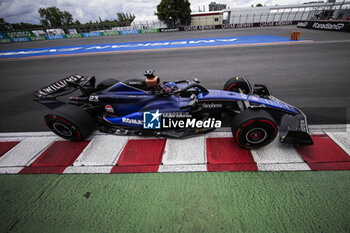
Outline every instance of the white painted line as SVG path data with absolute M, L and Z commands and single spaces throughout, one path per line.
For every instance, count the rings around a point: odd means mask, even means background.
M 309 171 L 311 170 L 309 166 L 305 163 L 291 163 L 279 164 L 276 163 L 272 164 L 257 164 L 258 168 L 258 171 Z
M 44 131 L 42 132 L 18 132 L 4 133 L 0 133 L 0 137 L 46 137 L 55 136 L 57 135 L 50 131 Z
M 232 132 L 214 132 L 216 131 L 206 134 L 206 138 L 221 138 L 232 137 Z
M 157 139 L 167 139 L 163 137 L 144 136 L 130 136 L 129 139 L 132 140 L 146 140 L 150 139 L 148 140 Z
M 190 165 L 192 164 L 187 164 L 185 165 L 161 165 L 159 168 L 158 172 L 206 172 L 207 170 L 207 165 L 205 164 L 196 164 Z
M 337 43 L 349 43 L 350 41 L 349 39 L 344 39 L 340 40 L 330 40 L 318 41 L 314 41 L 315 44 L 319 44 L 330 43 L 332 44 Z
M 110 173 L 111 169 L 114 167 L 112 166 L 79 166 L 75 167 L 71 166 L 69 167 L 67 167 L 63 173 L 66 174 L 82 174 L 86 173 L 95 174 Z
M 0 174 L 16 174 L 20 172 L 24 167 L 0 167 Z
M 12 132 L 0 133 L 0 138 L 4 138 L 19 137 L 23 138 L 24 137 L 46 137 L 57 136 L 57 135 L 50 131 L 40 131 L 36 132 Z M 97 130 L 95 130 L 94 132 L 93 130 L 92 136 L 95 135 L 108 135 L 105 133 L 103 133 Z
M 336 133 L 326 132 L 329 137 L 336 143 L 337 143 L 339 147 L 341 147 L 350 157 L 350 131 L 346 132 L 342 132 Z
M 251 150 L 252 156 L 253 154 L 254 159 L 257 164 L 271 164 L 292 163 L 304 163 L 304 161 L 295 149 L 295 148 L 289 145 L 286 145 L 279 142 L 278 138 L 276 138 L 271 144 L 259 149 Z
M 113 165 L 114 161 L 118 158 L 121 152 L 128 140 L 128 137 L 123 136 L 105 135 L 99 135 L 92 138 L 92 139 L 88 145 L 79 156 L 74 163 L 73 166 L 90 166 L 94 165 L 98 166 L 109 165 Z
M 199 137 L 195 137 L 186 139 L 167 139 L 163 156 L 162 164 L 166 165 L 191 164 L 206 164 L 205 147 L 205 139 L 204 135 Z
M 309 135 L 310 133 L 310 136 L 324 136 L 327 134 L 323 131 L 310 131 Z
M 0 137 L 0 142 L 6 142 L 17 141 L 21 141 L 25 139 L 25 137 Z
M 28 137 L 22 141 L 4 155 L 0 158 L 0 167 L 13 166 L 23 166 L 30 165 L 42 151 L 46 149 L 57 137 Z
M 309 128 L 311 132 L 318 132 L 322 131 L 335 132 L 345 132 L 346 130 L 350 125 L 348 124 L 331 124 L 329 125 L 309 125 Z

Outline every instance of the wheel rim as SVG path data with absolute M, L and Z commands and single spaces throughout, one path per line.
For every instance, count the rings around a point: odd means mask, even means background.
M 52 124 L 53 129 L 60 134 L 66 137 L 69 137 L 73 135 L 73 133 L 71 129 L 65 125 L 61 123 L 57 122 L 56 122 Z
M 246 134 L 246 139 L 249 143 L 253 144 L 257 144 L 263 142 L 267 137 L 267 133 L 265 129 L 261 128 L 252 128 L 254 129 L 250 129 Z

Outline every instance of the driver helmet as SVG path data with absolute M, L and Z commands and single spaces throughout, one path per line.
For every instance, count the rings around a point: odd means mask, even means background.
M 163 88 L 166 93 L 173 93 L 173 92 L 178 90 L 178 89 L 177 85 L 173 82 L 169 82 L 165 83 Z

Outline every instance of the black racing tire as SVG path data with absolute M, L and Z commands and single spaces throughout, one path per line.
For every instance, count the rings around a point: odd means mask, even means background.
M 44 121 L 48 128 L 56 134 L 61 137 L 68 140 L 73 141 L 80 141 L 89 136 L 90 136 L 94 129 L 95 129 L 96 123 L 93 117 L 88 113 L 83 110 L 79 107 L 74 105 L 66 104 L 56 108 L 50 113 L 44 116 Z
M 276 137 L 278 133 L 278 127 L 274 119 L 269 113 L 264 110 L 260 109 L 256 110 L 252 109 L 247 109 L 234 117 L 231 128 L 234 139 L 238 145 L 244 148 L 249 149 L 253 149 L 262 147 L 267 145 L 271 143 Z
M 223 88 L 223 90 L 232 92 L 236 92 L 240 93 L 241 91 L 245 94 L 250 94 L 252 90 L 251 86 L 248 80 L 242 77 L 233 77 L 235 78 L 230 78 L 225 84 Z
M 96 87 L 97 91 L 101 91 L 108 88 L 109 87 L 119 82 L 118 80 L 112 78 L 108 78 L 99 83 Z

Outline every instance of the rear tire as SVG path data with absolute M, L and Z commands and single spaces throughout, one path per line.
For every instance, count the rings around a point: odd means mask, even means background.
M 236 116 L 233 120 L 231 130 L 232 128 L 232 133 L 235 140 L 241 147 L 248 149 L 260 148 L 269 144 L 276 138 L 278 132 L 278 128 L 276 122 L 269 113 L 264 110 L 260 109 L 259 110 L 247 109 Z
M 95 128 L 95 121 L 92 116 L 77 106 L 68 104 L 66 104 L 54 109 L 51 113 L 44 116 L 44 121 L 48 128 L 56 134 L 61 137 L 68 140 L 75 141 L 80 141 L 89 136 Z
M 225 84 L 223 88 L 223 90 L 228 91 L 241 93 L 242 92 L 245 94 L 249 94 L 253 91 L 252 90 L 251 86 L 248 80 L 242 77 L 236 77 L 228 80 Z

